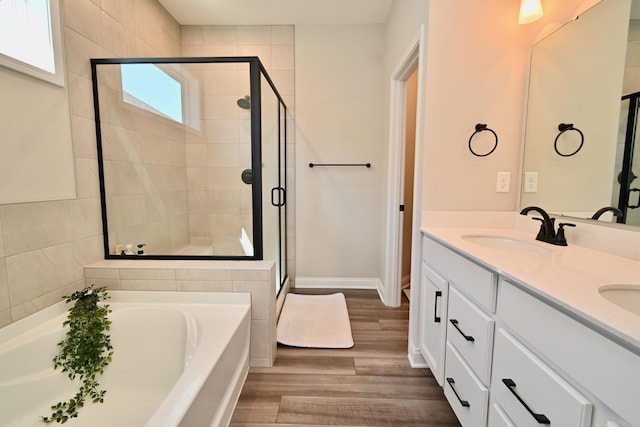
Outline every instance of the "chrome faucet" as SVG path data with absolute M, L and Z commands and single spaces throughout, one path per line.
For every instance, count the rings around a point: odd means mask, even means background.
M 591 219 L 598 220 L 602 214 L 607 213 L 605 212 L 611 211 L 616 218 L 622 218 L 623 214 L 622 211 L 615 207 L 603 207 L 594 213 Z
M 565 223 L 560 223 L 556 234 L 555 225 L 555 218 L 551 218 L 546 211 L 539 207 L 535 206 L 531 206 L 523 209 L 520 213 L 522 215 L 527 215 L 529 212 L 534 211 L 540 214 L 542 218 L 533 217 L 534 220 L 541 221 L 541 226 L 535 240 L 537 240 L 555 245 L 563 246 L 567 246 L 567 242 L 565 237 L 564 226 L 575 227 L 575 224 Z

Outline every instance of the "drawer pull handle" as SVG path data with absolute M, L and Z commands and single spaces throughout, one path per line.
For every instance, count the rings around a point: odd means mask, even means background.
M 506 378 L 501 380 L 505 385 L 517 399 L 534 418 L 539 424 L 547 424 L 545 425 L 551 424 L 550 420 L 543 414 L 538 414 L 533 412 L 522 398 L 518 394 L 515 390 L 516 384 L 512 379 Z
M 437 316 L 438 300 L 442 295 L 442 291 L 435 291 L 434 308 L 434 323 L 440 323 L 441 321 L 441 317 L 439 316 Z
M 450 386 L 457 399 L 459 400 L 460 404 L 464 407 L 470 407 L 470 405 L 468 401 L 464 400 L 461 399 L 456 390 L 454 386 L 455 382 L 453 378 L 449 377 L 445 379 Z
M 450 319 L 450 323 L 456 328 L 465 339 L 466 340 L 470 342 L 474 342 L 475 341 L 473 337 L 474 336 L 467 335 L 459 328 L 458 323 L 459 323 L 458 320 L 454 319 Z

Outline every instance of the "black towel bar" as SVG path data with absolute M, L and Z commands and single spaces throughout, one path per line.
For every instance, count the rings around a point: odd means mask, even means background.
M 358 163 L 360 164 L 352 163 L 327 163 L 323 164 L 317 163 L 309 163 L 309 168 L 318 167 L 336 166 L 338 167 L 347 166 L 351 166 L 371 168 L 371 163 Z

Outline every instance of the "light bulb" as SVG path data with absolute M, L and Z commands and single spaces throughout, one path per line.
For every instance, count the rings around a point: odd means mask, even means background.
M 540 0 L 521 0 L 520 10 L 519 17 L 519 24 L 527 24 L 535 21 L 539 19 L 543 16 L 543 11 L 542 6 Z

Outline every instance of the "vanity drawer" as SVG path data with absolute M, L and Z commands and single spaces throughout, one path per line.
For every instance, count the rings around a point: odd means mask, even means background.
M 486 269 L 428 237 L 423 235 L 422 255 L 423 261 L 449 281 L 454 284 L 472 299 L 491 312 L 495 312 L 495 307 L 497 287 L 497 278 L 496 274 Z
M 464 426 L 483 427 L 487 425 L 487 415 L 489 391 L 476 376 L 465 362 L 462 357 L 451 344 L 447 341 L 444 394 L 463 427 Z
M 492 427 L 516 427 L 505 412 L 499 404 L 494 402 L 491 406 L 489 414 L 489 425 Z
M 494 320 L 490 317 L 475 304 L 451 285 L 449 295 L 447 330 L 447 338 L 458 351 L 484 384 L 489 384 L 491 371 L 492 354 L 494 330 Z
M 538 426 L 542 424 L 567 427 L 587 427 L 591 424 L 592 404 L 556 373 L 527 349 L 515 338 L 503 329 L 499 329 L 496 335 L 494 354 L 494 362 L 491 392 L 493 404 L 498 404 L 513 423 L 518 426 Z
M 505 280 L 501 280 L 498 293 L 497 318 L 509 327 L 514 334 L 543 358 L 550 360 L 562 375 L 574 381 L 630 424 L 637 424 L 640 419 L 640 406 L 638 400 L 640 389 L 640 357 L 586 326 Z M 571 339 L 571 345 L 567 345 L 567 339 Z

